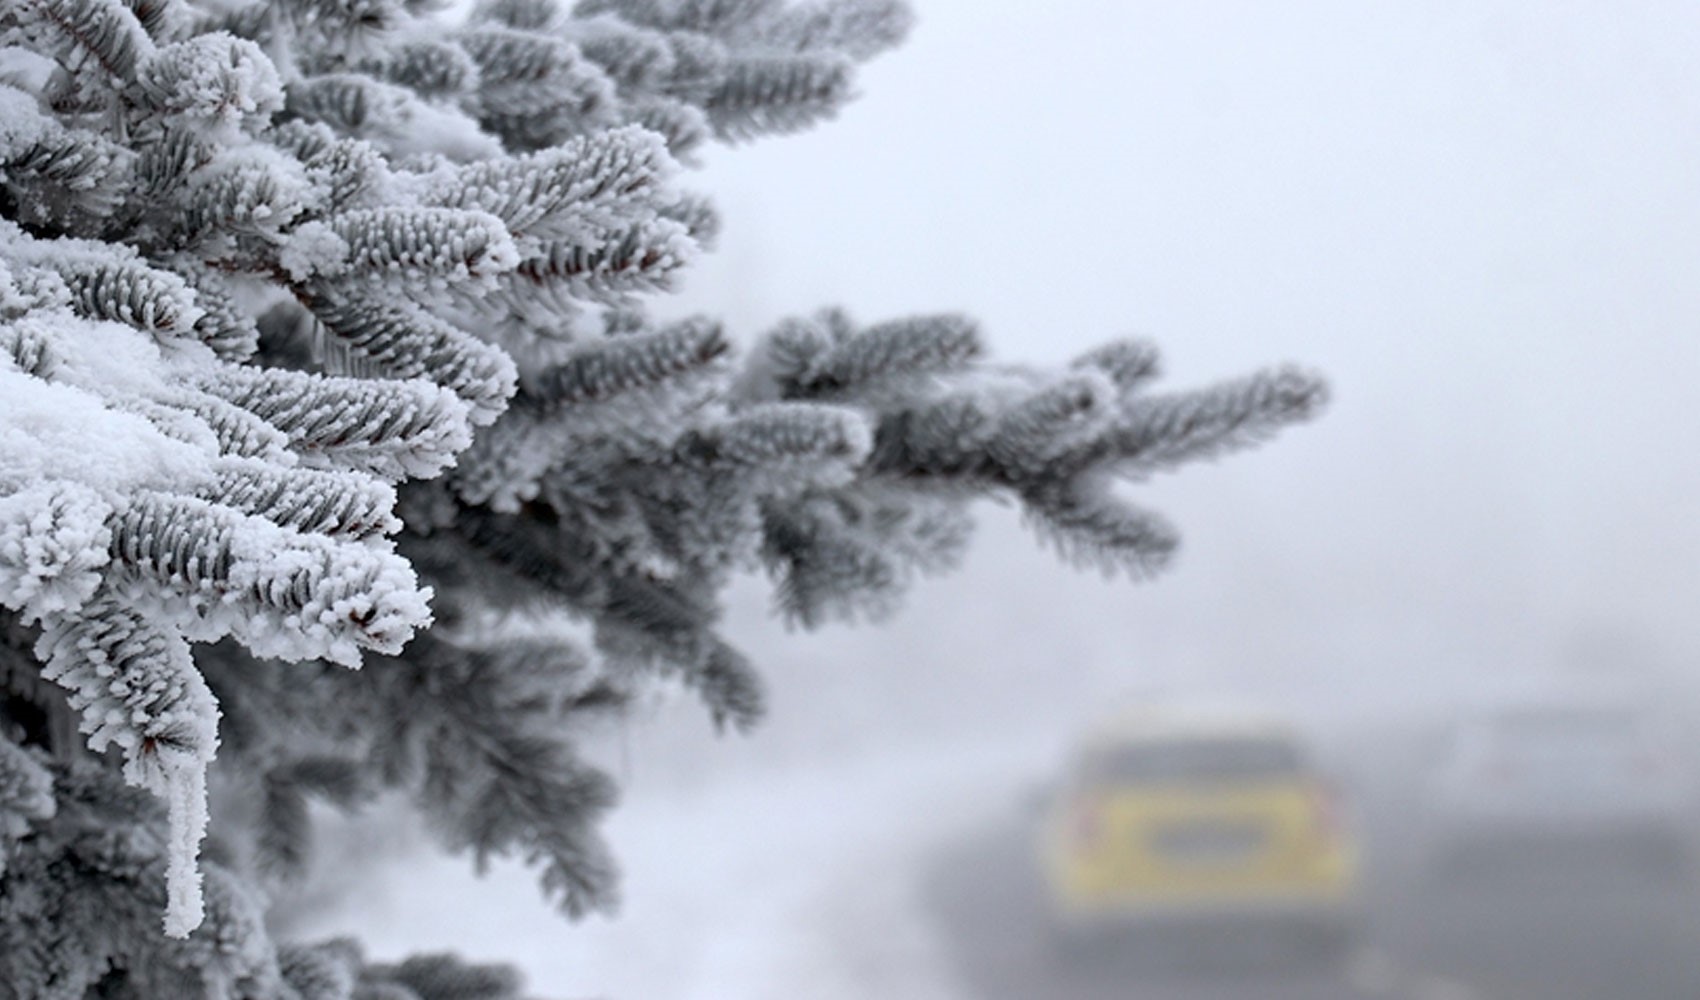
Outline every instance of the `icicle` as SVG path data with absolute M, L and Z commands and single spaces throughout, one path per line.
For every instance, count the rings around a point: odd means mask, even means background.
M 98 751 L 115 744 L 124 754 L 124 780 L 165 799 L 168 809 L 166 934 L 183 938 L 201 922 L 203 913 L 197 857 L 207 824 L 206 770 L 217 748 L 218 705 L 192 661 L 186 641 L 172 629 L 159 627 L 109 597 L 98 599 L 73 619 L 51 620 L 36 644 L 36 655 L 44 662 L 42 677 L 66 688 L 71 706 L 80 711 L 91 749 Z
M 185 757 L 179 762 L 161 763 L 162 776 L 157 787 L 151 788 L 168 803 L 169 840 L 167 858 L 167 903 L 163 919 L 164 933 L 169 937 L 184 938 L 202 923 L 204 914 L 202 875 L 197 859 L 208 821 L 206 779 L 206 762 Z

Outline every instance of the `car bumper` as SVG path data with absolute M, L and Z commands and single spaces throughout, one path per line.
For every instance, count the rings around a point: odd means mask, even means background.
M 1340 899 L 1262 899 L 1063 909 L 1053 912 L 1049 931 L 1054 950 L 1069 959 L 1098 959 L 1133 953 L 1160 953 L 1179 956 L 1247 950 L 1305 954 L 1324 958 L 1344 954 L 1358 935 L 1362 915 L 1354 904 Z
M 1051 923 L 1065 933 L 1083 935 L 1169 930 L 1180 932 L 1269 927 L 1304 927 L 1321 929 L 1346 929 L 1357 925 L 1360 912 L 1355 900 L 1345 893 L 1333 890 L 1248 896 L 1163 899 L 1136 898 L 1079 900 L 1053 900 Z

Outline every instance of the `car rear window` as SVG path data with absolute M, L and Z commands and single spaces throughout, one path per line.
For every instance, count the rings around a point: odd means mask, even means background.
M 1304 763 L 1299 749 L 1290 742 L 1277 739 L 1205 739 L 1127 744 L 1101 750 L 1091 755 L 1085 763 L 1086 776 L 1091 780 L 1125 783 L 1177 783 L 1254 780 L 1290 776 L 1303 771 Z

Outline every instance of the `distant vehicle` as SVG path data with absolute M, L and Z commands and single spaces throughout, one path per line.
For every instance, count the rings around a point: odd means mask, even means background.
M 1245 932 L 1324 958 L 1342 953 L 1353 938 L 1357 919 L 1357 847 L 1332 790 L 1311 761 L 1307 746 L 1292 727 L 1278 720 L 1246 714 L 1146 710 L 1113 719 L 1090 734 L 1076 752 L 1061 786 L 1047 800 L 1038 835 L 1039 863 L 1056 944 L 1071 955 L 1131 942 L 1135 933 L 1176 930 L 1200 936 Z
M 1636 704 L 1534 700 L 1477 710 L 1455 724 L 1440 745 L 1423 813 L 1427 831 L 1425 849 L 1430 874 L 1437 876 L 1494 877 L 1641 874 L 1659 880 L 1695 876 L 1700 853 L 1695 774 L 1679 751 L 1678 738 L 1651 708 Z

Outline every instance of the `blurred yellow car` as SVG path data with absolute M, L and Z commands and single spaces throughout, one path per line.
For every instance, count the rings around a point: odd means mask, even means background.
M 1038 835 L 1039 864 L 1057 942 L 1070 950 L 1109 942 L 1129 929 L 1163 926 L 1195 930 L 1249 927 L 1320 955 L 1337 955 L 1352 939 L 1357 913 L 1358 863 L 1356 846 L 1329 785 L 1318 772 L 1296 730 L 1278 720 L 1248 714 L 1142 710 L 1113 719 L 1090 734 L 1076 752 L 1062 786 L 1048 798 Z

